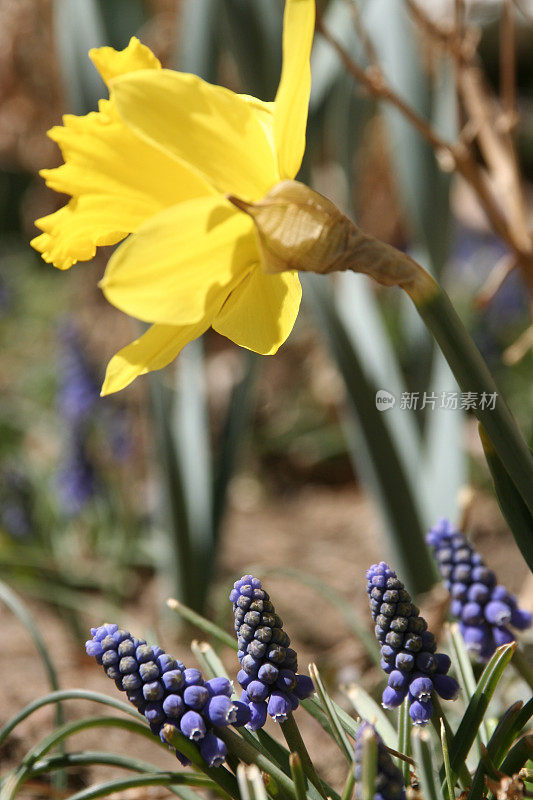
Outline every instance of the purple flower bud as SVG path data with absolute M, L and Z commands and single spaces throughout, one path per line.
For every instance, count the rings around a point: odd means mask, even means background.
M 451 583 L 450 594 L 453 599 L 464 600 L 468 595 L 468 599 L 475 601 L 477 601 L 477 597 L 471 597 L 469 594 L 469 588 L 467 584 L 463 583 Z M 480 584 L 476 584 L 476 586 L 481 586 L 486 592 L 486 588 Z
M 429 722 L 433 714 L 433 707 L 430 700 L 414 700 L 409 707 L 409 713 L 414 725 L 424 725 Z
M 246 703 L 239 700 L 234 700 L 233 703 L 235 710 L 235 720 L 232 724 L 236 727 L 241 727 L 246 725 L 250 722 L 251 718 L 251 712 L 249 707 Z
M 296 674 L 296 685 L 294 689 L 294 693 L 298 699 L 304 699 L 310 696 L 314 693 L 314 685 L 312 680 L 309 676 L 301 674 Z
M 453 677 L 445 674 L 437 674 L 432 676 L 432 679 L 435 690 L 443 700 L 455 700 L 459 692 L 459 685 Z
M 421 633 L 422 647 L 422 651 L 427 651 L 431 653 L 436 653 L 436 643 L 434 635 L 429 631 L 427 630 Z
M 147 701 L 155 701 L 159 700 L 163 697 L 165 693 L 163 685 L 158 681 L 154 681 L 143 686 L 143 695 Z
M 451 664 L 451 661 L 448 655 L 444 653 L 436 653 L 435 657 L 437 664 L 437 672 L 440 674 L 446 674 L 450 668 Z
M 291 711 L 291 705 L 285 693 L 277 691 L 273 691 L 268 702 L 267 710 L 269 715 L 277 722 L 284 722 Z
M 214 734 L 208 733 L 202 740 L 200 747 L 200 752 L 202 756 L 207 763 L 209 767 L 219 767 L 224 763 L 227 753 L 227 749 L 224 742 Z
M 505 627 L 493 626 L 492 633 L 496 647 L 499 647 L 514 641 L 516 639 L 509 630 Z
M 156 660 L 160 668 L 162 675 L 170 671 L 174 671 L 178 670 L 183 671 L 184 667 L 171 656 L 168 654 L 164 653 L 159 655 Z
M 160 677 L 160 671 L 158 665 L 152 661 L 148 661 L 150 662 L 141 663 L 139 667 L 138 666 L 140 676 L 144 683 L 149 683 L 155 681 Z
M 417 700 L 425 700 L 431 697 L 431 693 L 433 690 L 433 682 L 429 677 L 423 676 L 419 676 L 412 680 L 409 686 L 409 692 L 412 697 Z
M 532 626 L 533 619 L 532 614 L 522 609 L 516 607 L 512 609 L 511 618 L 511 624 L 519 630 L 524 630 Z
M 486 648 L 491 638 L 491 634 L 487 626 L 483 625 L 475 626 L 467 626 L 461 625 L 461 632 L 466 646 L 468 650 L 474 653 L 481 654 Z
M 509 606 L 500 601 L 491 600 L 484 608 L 484 613 L 486 621 L 490 624 L 498 626 L 505 626 L 511 621 L 511 610 Z
M 175 691 L 183 687 L 184 683 L 183 671 L 176 669 L 163 673 L 161 679 L 163 684 L 168 691 Z
M 281 669 L 276 684 L 277 688 L 287 693 L 292 692 L 296 685 L 296 677 L 295 673 L 291 670 L 287 669 Z
M 474 583 L 468 588 L 468 592 L 467 594 L 468 600 L 484 605 L 488 600 L 491 594 L 491 593 L 487 586 L 481 583 Z
M 230 698 L 225 695 L 218 695 L 209 699 L 205 708 L 205 712 L 209 720 L 213 725 L 222 726 L 233 724 L 236 718 L 236 710 L 234 705 Z
M 417 654 L 416 661 L 416 668 L 422 672 L 427 674 L 431 674 L 436 671 L 438 666 L 438 662 L 435 654 L 425 651 L 423 651 Z
M 267 716 L 267 703 L 263 701 L 258 703 L 250 702 L 248 705 L 250 712 L 250 721 L 245 725 L 250 731 L 255 731 L 264 726 Z
M 185 709 L 183 698 L 176 694 L 169 694 L 164 700 L 162 706 L 163 710 L 168 717 L 175 718 L 180 717 Z
M 480 582 L 486 585 L 491 589 L 495 584 L 495 577 L 493 572 L 484 566 L 477 566 L 472 569 L 471 574 L 473 582 Z
M 140 664 L 153 661 L 155 657 L 152 647 L 145 643 L 137 647 L 135 653 L 135 660 Z
M 259 669 L 257 676 L 259 680 L 268 685 L 274 684 L 279 676 L 279 668 L 272 664 L 266 661 Z M 240 680 L 239 682 L 244 686 Z
M 269 687 L 260 680 L 252 680 L 247 686 L 246 691 L 248 696 L 251 701 L 258 702 L 265 700 L 269 694 Z
M 203 718 L 197 711 L 189 710 L 181 717 L 180 724 L 180 729 L 184 736 L 194 741 L 198 741 L 204 737 L 206 733 L 206 726 Z
M 207 681 L 205 685 L 211 696 L 216 695 L 225 695 L 230 698 L 233 691 L 231 682 L 226 677 L 216 677 Z
M 463 605 L 462 601 L 458 599 L 452 599 L 450 603 L 450 614 L 455 617 L 461 617 Z
M 243 670 L 249 675 L 253 677 L 257 676 L 258 671 L 260 666 L 260 662 L 252 656 L 248 654 L 242 660 L 241 665 Z
M 183 693 L 183 699 L 186 705 L 190 708 L 198 711 L 202 709 L 208 700 L 210 696 L 208 689 L 203 686 L 196 685 L 192 685 L 186 687 Z
M 162 707 L 161 703 L 154 702 L 147 703 L 145 708 L 144 715 L 150 724 L 155 724 L 163 722 L 165 718 L 165 714 Z
M 93 639 L 87 641 L 85 645 L 86 649 L 87 655 L 94 657 L 101 656 L 103 651 L 100 641 Z
M 382 659 L 381 658 L 380 665 L 381 669 L 387 674 L 389 674 L 393 671 L 394 667 L 394 666 L 393 662 L 392 664 Z
M 137 672 L 133 674 L 129 674 L 122 677 L 122 686 L 125 691 L 131 691 L 136 690 L 141 688 L 142 684 L 141 678 Z
M 405 674 L 398 670 L 393 670 L 390 674 L 388 680 L 388 686 L 397 691 L 404 692 L 409 688 L 409 678 Z
M 407 688 L 404 690 L 397 690 L 388 686 L 383 690 L 382 701 L 383 708 L 390 709 L 399 707 L 407 694 Z
M 185 669 L 183 674 L 186 686 L 201 685 L 204 683 L 202 673 L 197 669 L 193 668 Z
M 132 690 L 127 690 L 127 699 L 143 713 L 142 708 L 143 710 L 146 704 L 143 694 L 141 689 L 136 689 Z
M 396 656 L 396 652 L 393 648 L 386 644 L 381 647 L 381 658 L 388 663 L 394 663 Z
M 455 613 L 451 608 L 453 616 L 460 616 L 462 621 L 466 625 L 477 625 L 483 621 L 483 610 L 480 604 L 473 602 L 468 602 L 462 606 L 462 612 L 459 608 L 459 613 Z
M 505 587 L 500 584 L 496 584 L 490 593 L 490 597 L 492 600 L 499 601 L 515 605 L 514 598 L 510 595 Z
M 299 700 L 297 696 L 292 692 L 289 692 L 287 695 L 288 701 L 289 699 L 290 707 L 291 711 L 295 711 L 298 708 L 299 704 Z
M 395 665 L 397 669 L 403 672 L 407 672 L 411 671 L 414 667 L 415 663 L 415 658 L 414 654 L 401 652 L 396 656 Z

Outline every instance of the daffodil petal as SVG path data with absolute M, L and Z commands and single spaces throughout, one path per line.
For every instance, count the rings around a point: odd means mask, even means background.
M 115 251 L 108 264 L 101 286 L 109 302 L 129 314 L 145 321 L 176 325 L 196 323 L 207 314 L 216 313 L 235 284 L 243 278 L 247 271 L 258 258 L 257 244 L 251 219 L 237 210 L 220 196 L 211 196 L 188 201 L 163 211 L 146 221 L 137 232 Z
M 302 294 L 300 282 L 296 272 L 287 272 L 277 275 L 266 275 L 258 264 L 233 291 L 212 323 L 213 328 L 239 345 L 246 348 L 265 355 L 274 354 L 289 335 L 297 317 Z
M 119 75 L 145 69 L 162 69 L 159 61 L 149 48 L 141 43 L 137 37 L 132 37 L 127 47 L 118 51 L 109 46 L 91 49 L 88 54 L 106 84 Z
M 108 365 L 102 390 L 102 395 L 107 395 L 121 390 L 131 383 L 139 376 L 164 367 L 174 360 L 186 344 L 202 335 L 209 326 L 209 321 L 202 320 L 196 324 L 183 326 L 153 325 L 140 337 L 122 349 L 112 357 Z
M 311 81 L 310 56 L 315 24 L 315 0 L 286 0 L 284 17 L 283 38 L 283 62 L 281 78 L 274 104 L 274 136 L 280 175 L 281 179 L 293 179 L 299 170 L 305 149 L 305 137 Z
M 110 205 L 106 199 L 95 195 L 71 200 L 68 204 L 51 215 L 37 220 L 35 224 L 45 232 L 31 241 L 31 245 L 40 252 L 44 260 L 62 269 L 67 269 L 79 260 L 89 260 L 94 256 L 97 246 L 113 245 L 125 237 L 131 228 L 131 221 L 137 210 L 135 204 L 129 205 L 127 197 L 123 203 Z
M 136 229 L 146 219 L 167 207 L 189 198 L 215 194 L 212 186 L 197 173 L 175 159 L 166 157 L 163 153 L 135 135 L 122 121 L 109 100 L 100 102 L 100 110 L 81 117 L 66 114 L 63 125 L 52 128 L 49 135 L 61 148 L 65 163 L 56 169 L 40 171 L 47 184 L 56 191 L 72 195 L 73 200 L 59 211 L 38 220 L 35 225 L 45 232 L 33 240 L 32 245 L 45 259 L 61 269 L 66 269 L 78 261 L 92 259 L 99 244 L 114 244 Z
M 237 195 L 249 199 L 259 199 L 279 178 L 276 161 L 271 141 L 265 132 L 263 111 L 227 89 L 206 83 L 197 76 L 163 69 L 142 71 L 119 77 L 111 82 L 111 94 L 124 121 L 137 133 L 164 152 L 184 161 L 209 179 L 219 192 Z

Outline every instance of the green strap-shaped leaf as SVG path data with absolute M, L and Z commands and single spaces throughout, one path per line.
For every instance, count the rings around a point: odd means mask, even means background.
M 449 746 L 450 762 L 451 769 L 455 781 L 461 767 L 464 763 L 476 736 L 490 701 L 506 667 L 509 663 L 516 646 L 514 642 L 498 648 L 486 666 L 482 674 L 457 731 Z M 446 777 L 443 768 L 441 768 L 441 781 L 445 781 Z
M 500 508 L 512 532 L 518 546 L 531 571 L 533 572 L 533 516 L 509 475 L 495 449 L 481 424 L 479 424 L 479 432 L 485 455 L 491 474 L 496 495 Z
M 313 311 L 320 329 L 326 335 L 345 383 L 350 406 L 358 423 L 357 430 L 357 448 L 351 448 L 352 453 L 356 449 L 360 457 L 357 464 L 372 487 L 386 521 L 390 546 L 393 550 L 398 572 L 409 590 L 414 593 L 429 589 L 435 581 L 435 567 L 425 543 L 424 532 L 419 510 L 395 443 L 383 418 L 383 412 L 376 408 L 376 389 L 363 368 L 358 354 L 352 346 L 342 321 L 335 307 L 329 286 L 321 275 L 305 275 L 305 297 Z

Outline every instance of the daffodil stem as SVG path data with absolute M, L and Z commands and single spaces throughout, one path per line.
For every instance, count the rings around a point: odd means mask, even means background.
M 533 514 L 533 457 L 517 426 L 515 421 L 482 357 L 457 314 L 447 294 L 429 275 L 425 272 L 422 291 L 405 287 L 421 317 L 442 351 L 462 391 L 474 393 L 476 401 L 472 409 L 484 428 L 508 473 L 529 509 Z
M 285 721 L 281 723 L 281 729 L 290 751 L 298 753 L 301 762 L 302 768 L 307 778 L 316 788 L 323 798 L 327 798 L 327 795 L 310 757 L 293 715 L 290 713 Z

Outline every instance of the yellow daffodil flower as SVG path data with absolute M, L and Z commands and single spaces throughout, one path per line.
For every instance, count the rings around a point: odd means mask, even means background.
M 100 286 L 109 302 L 130 315 L 151 324 L 147 332 L 110 359 L 102 394 L 121 390 L 140 375 L 169 364 L 187 343 L 211 327 L 240 345 L 263 354 L 274 354 L 292 330 L 300 306 L 301 288 L 296 271 L 266 275 L 261 266 L 259 248 L 252 219 L 226 199 L 231 194 L 251 203 L 262 198 L 281 180 L 294 178 L 303 158 L 310 85 L 310 52 L 314 29 L 315 0 L 286 0 L 283 33 L 283 67 L 275 102 L 268 103 L 209 84 L 195 76 L 164 69 L 150 50 L 133 37 L 123 52 L 106 47 L 91 51 L 90 56 L 109 89 L 111 98 L 99 102 L 99 110 L 82 117 L 65 115 L 63 126 L 54 127 L 48 135 L 60 145 L 65 164 L 42 173 L 51 189 L 71 195 L 71 200 L 60 210 L 35 222 L 43 232 L 31 242 L 46 260 L 62 270 L 94 256 L 97 246 L 115 244 L 129 236 L 110 258 Z

